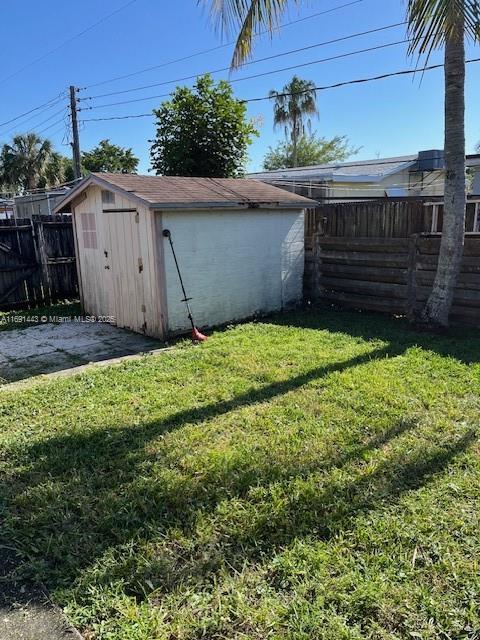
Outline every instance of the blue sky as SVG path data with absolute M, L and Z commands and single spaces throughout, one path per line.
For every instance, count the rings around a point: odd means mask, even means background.
M 81 4 L 61 0 L 31 1 L 2 0 L 0 18 L 4 27 L 2 35 L 0 122 L 4 122 L 56 96 L 71 84 L 87 88 L 79 94 L 82 98 L 148 84 L 169 81 L 229 65 L 232 47 L 228 46 L 210 53 L 121 80 L 94 87 L 90 85 L 217 46 L 227 41 L 211 26 L 206 3 L 195 0 L 134 0 L 126 7 L 127 0 L 82 0 Z M 443 147 L 443 80 L 441 69 L 419 76 L 387 79 L 382 81 L 319 92 L 320 119 L 312 124 L 321 136 L 347 135 L 353 146 L 362 147 L 357 159 L 414 153 L 419 150 Z M 381 32 L 250 65 L 232 74 L 222 73 L 213 77 L 240 80 L 234 83 L 235 94 L 240 98 L 264 97 L 271 88 L 280 89 L 296 73 L 320 86 L 410 68 L 415 62 L 407 57 L 407 43 L 324 63 L 318 63 L 245 81 L 239 78 L 406 39 L 405 26 Z M 355 4 L 286 27 L 271 39 L 267 34 L 256 41 L 254 59 L 380 27 L 404 20 L 406 0 L 361 0 Z M 141 118 L 115 121 L 83 123 L 80 134 L 82 148 L 88 150 L 103 138 L 131 148 L 141 158 L 140 171 L 145 173 L 149 167 L 149 141 L 154 135 L 154 118 Z M 63 100 L 49 108 L 0 127 L 0 142 L 6 142 L 14 133 L 35 130 L 52 139 L 57 149 L 68 155 L 71 151 L 65 143 L 62 107 L 67 102 Z M 131 93 L 86 101 L 81 105 L 97 105 L 95 109 L 81 112 L 81 119 L 147 113 L 162 101 L 155 99 L 102 108 L 98 105 L 166 93 L 176 86 L 174 82 L 164 86 Z M 282 131 L 273 131 L 271 102 L 252 102 L 248 109 L 249 116 L 261 120 L 260 135 L 250 149 L 249 171 L 259 170 L 268 147 L 282 137 Z M 480 67 L 478 63 L 467 66 L 467 152 L 473 152 L 475 143 L 480 141 Z M 350 0 L 305 0 L 298 8 L 292 3 L 286 22 L 345 5 Z M 122 6 L 120 11 L 86 33 L 63 46 L 59 45 Z M 467 57 L 480 57 L 480 47 L 468 45 Z M 431 58 L 432 63 L 441 62 L 442 56 L 440 51 Z M 57 47 L 57 52 L 42 56 Z

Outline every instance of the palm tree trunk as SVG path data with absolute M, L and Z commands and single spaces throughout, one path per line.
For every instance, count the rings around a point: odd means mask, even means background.
M 29 172 L 28 176 L 27 177 L 27 189 L 30 191 L 36 188 L 36 178 L 33 172 Z
M 448 327 L 450 311 L 457 279 L 460 272 L 464 246 L 466 202 L 465 155 L 465 65 L 464 20 L 459 11 L 459 24 L 456 33 L 447 35 L 445 49 L 445 182 L 443 227 L 437 271 L 431 294 L 421 315 L 421 323 L 431 328 L 439 329 Z

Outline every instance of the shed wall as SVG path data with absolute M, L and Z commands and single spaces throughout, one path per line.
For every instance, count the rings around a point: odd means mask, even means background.
M 188 296 L 192 297 L 191 305 L 196 324 L 200 326 L 212 326 L 288 307 L 302 299 L 304 260 L 304 214 L 298 210 L 252 210 L 248 211 L 163 212 L 163 229 L 170 229 Z M 168 241 L 163 239 L 164 247 L 165 281 L 168 312 L 168 330 L 173 333 L 189 330 L 189 326 L 179 280 Z
M 100 187 L 92 186 L 86 190 L 86 199 L 75 206 L 74 216 L 79 258 L 79 273 L 81 280 L 82 303 L 86 313 L 98 316 L 112 316 L 117 326 L 157 337 L 163 337 L 162 305 L 158 292 L 158 280 L 156 272 L 156 256 L 153 213 L 147 208 L 139 205 L 116 193 L 114 204 L 103 204 Z M 87 222 L 94 227 L 95 241 L 89 232 L 85 232 L 85 214 L 93 214 L 95 222 Z M 105 211 L 114 207 L 115 211 Z

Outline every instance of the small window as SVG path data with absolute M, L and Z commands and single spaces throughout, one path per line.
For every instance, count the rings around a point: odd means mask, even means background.
M 81 213 L 81 223 L 83 239 L 83 244 L 85 249 L 97 249 L 96 219 L 94 213 Z
M 102 190 L 101 193 L 102 199 L 102 203 L 105 204 L 115 204 L 115 194 L 112 192 L 108 190 Z

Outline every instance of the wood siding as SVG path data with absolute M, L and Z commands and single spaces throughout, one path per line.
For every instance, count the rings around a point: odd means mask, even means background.
M 116 193 L 114 204 L 103 205 L 100 187 L 92 186 L 87 189 L 86 198 L 74 207 L 75 226 L 78 245 L 82 300 L 86 313 L 98 316 L 112 316 L 117 326 L 157 337 L 163 337 L 162 307 L 159 292 L 153 224 L 153 214 L 148 208 L 136 205 L 131 200 Z M 92 215 L 95 221 L 96 248 L 91 248 L 89 233 L 84 227 L 85 216 Z

